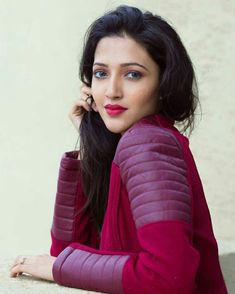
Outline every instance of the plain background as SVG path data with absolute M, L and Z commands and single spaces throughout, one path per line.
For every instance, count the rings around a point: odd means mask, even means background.
M 1 0 L 0 5 L 0 173 L 0 251 L 2 256 L 13 256 L 21 254 L 34 254 L 49 253 L 50 241 L 50 228 L 52 220 L 59 164 L 62 154 L 73 149 L 77 138 L 77 133 L 68 117 L 68 113 L 75 99 L 79 97 L 80 82 L 78 78 L 78 68 L 84 33 L 92 21 L 106 11 L 122 4 L 128 4 L 147 9 L 165 18 L 178 32 L 193 62 L 199 87 L 199 95 L 202 107 L 202 117 L 199 107 L 195 130 L 190 138 L 190 145 L 200 174 L 211 215 L 214 231 L 218 243 L 220 256 L 235 252 L 235 232 L 234 228 L 235 212 L 235 180 L 235 105 L 234 101 L 235 47 L 235 1 L 223 0 L 202 0 L 192 1 L 186 0 L 122 1 L 36 0 Z

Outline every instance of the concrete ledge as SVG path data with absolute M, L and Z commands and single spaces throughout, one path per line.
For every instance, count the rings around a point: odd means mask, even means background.
M 231 294 L 235 293 L 235 252 L 233 252 L 229 253 L 223 254 L 219 256 L 221 267 L 224 277 L 227 288 L 229 294 Z

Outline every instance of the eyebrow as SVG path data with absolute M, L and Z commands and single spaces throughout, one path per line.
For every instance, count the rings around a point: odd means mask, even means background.
M 122 62 L 121 67 L 125 67 L 129 66 L 134 65 L 141 67 L 148 71 L 148 69 L 144 66 L 136 62 L 131 62 L 127 63 L 123 63 Z M 98 65 L 106 67 L 107 67 L 109 66 L 103 63 L 97 62 L 96 62 L 92 65 L 95 66 L 93 65 Z

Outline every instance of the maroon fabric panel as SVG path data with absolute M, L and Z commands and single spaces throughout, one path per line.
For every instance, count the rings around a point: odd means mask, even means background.
M 80 174 L 80 161 L 77 160 L 78 152 L 76 151 L 71 151 L 63 154 L 60 164 L 57 185 L 56 198 L 54 208 L 54 212 L 51 233 L 51 238 L 52 242 L 50 251 L 52 256 L 56 256 L 71 243 L 76 241 L 97 248 L 99 247 L 100 238 L 97 230 L 94 224 L 91 220 L 90 214 L 87 212 L 78 215 L 78 211 L 86 203 L 86 198 L 82 190 Z
M 127 188 L 133 214 L 137 228 L 156 221 L 167 220 L 181 220 L 188 223 L 192 220 L 190 219 L 191 211 L 191 198 L 187 176 L 187 166 L 184 160 L 181 148 L 174 136 L 169 132 L 155 126 L 151 127 L 148 126 L 131 130 L 130 132 L 126 133 L 119 143 L 117 152 L 114 160 L 119 167 L 122 179 Z
M 122 283 L 122 272 L 124 264 L 129 257 L 129 255 L 107 254 L 97 251 L 97 253 L 89 248 L 86 250 L 79 249 L 79 244 L 73 244 L 77 248 L 68 247 L 62 252 L 56 260 L 53 266 L 53 275 L 56 282 L 63 285 L 83 289 L 88 289 L 94 291 L 116 294 L 123 294 Z
M 57 184 L 56 201 L 55 202 L 53 223 L 52 226 L 52 230 L 54 237 L 60 240 L 65 241 L 72 241 L 74 237 L 74 226 L 76 209 L 76 205 L 78 193 L 77 193 L 79 182 L 79 160 L 74 159 L 74 153 L 65 153 L 61 160 L 58 179 Z

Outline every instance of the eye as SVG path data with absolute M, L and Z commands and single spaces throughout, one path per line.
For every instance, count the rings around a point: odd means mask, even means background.
M 100 78 L 99 79 L 104 77 L 105 72 L 100 70 L 98 70 L 94 72 L 93 74 L 96 78 Z
M 127 75 L 131 77 L 131 79 L 137 79 L 141 78 L 142 74 L 140 72 L 132 71 L 127 74 Z

